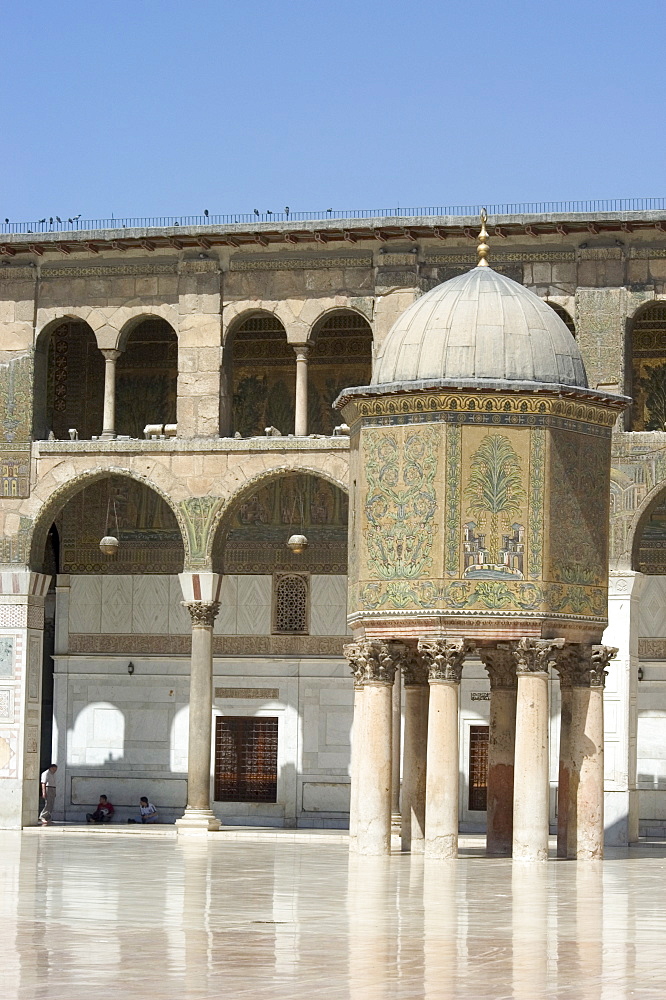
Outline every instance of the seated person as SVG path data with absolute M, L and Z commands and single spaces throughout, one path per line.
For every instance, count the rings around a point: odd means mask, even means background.
M 158 815 L 156 808 L 152 803 L 150 803 L 147 797 L 140 797 L 140 816 L 135 819 L 130 818 L 127 822 L 130 823 L 153 823 L 157 821 Z
M 99 800 L 98 804 L 94 812 L 86 814 L 87 823 L 109 823 L 113 816 L 115 810 L 113 805 L 108 799 L 107 795 L 101 794 Z

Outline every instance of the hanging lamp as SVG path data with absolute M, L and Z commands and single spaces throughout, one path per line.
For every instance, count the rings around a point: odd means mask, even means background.
M 287 547 L 296 555 L 301 554 L 308 546 L 308 540 L 304 532 L 304 506 L 302 493 L 298 493 L 298 500 L 300 508 L 301 522 L 301 529 L 300 533 L 292 533 L 286 543 Z M 297 498 L 294 496 L 294 503 L 292 507 L 292 527 L 293 525 L 293 517 Z
M 110 556 L 116 555 L 119 545 L 118 535 L 119 535 L 117 512 L 115 498 L 113 500 L 113 506 L 116 532 L 115 536 L 109 533 L 109 525 L 111 502 L 112 502 L 110 497 L 107 504 L 107 512 L 105 534 L 100 541 L 99 547 L 103 554 Z

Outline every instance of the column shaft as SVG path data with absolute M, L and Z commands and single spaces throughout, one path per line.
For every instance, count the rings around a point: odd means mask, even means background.
M 571 833 L 568 839 L 568 856 L 581 860 L 603 859 L 604 803 L 603 693 L 603 686 L 578 687 L 574 685 L 573 692 L 571 733 L 571 755 L 573 767 L 570 790 L 570 809 L 575 811 L 575 816 L 570 818 Z
M 197 810 L 210 810 L 210 771 L 212 724 L 212 627 L 196 626 L 192 630 L 192 639 L 190 685 L 188 761 L 188 807 Z
M 488 759 L 487 795 L 487 854 L 497 856 L 510 856 L 512 847 L 516 706 L 517 692 L 516 687 L 498 687 L 491 684 Z
M 569 856 L 569 836 L 575 825 L 575 817 L 571 817 L 571 780 L 572 776 L 571 747 L 571 732 L 573 691 L 570 684 L 563 683 L 561 679 L 560 684 L 561 702 L 559 762 L 557 800 L 557 856 L 564 858 Z
M 392 712 L 392 689 L 390 684 L 382 682 L 366 682 L 364 686 L 363 708 L 362 745 L 359 751 L 357 816 L 356 823 L 356 847 L 359 854 L 372 855 L 390 854 L 391 820 L 391 782 L 392 760 L 391 748 Z
M 305 436 L 308 432 L 308 415 L 307 411 L 308 405 L 308 346 L 299 346 L 294 348 L 296 355 L 295 426 L 295 436 Z
M 115 394 L 116 372 L 116 363 L 121 352 L 117 350 L 102 350 L 105 360 L 103 419 L 102 438 L 112 438 L 116 437 L 115 426 Z
M 418 684 L 404 684 L 405 705 L 401 827 L 401 838 L 402 850 L 414 853 L 423 853 L 425 837 L 426 785 L 426 754 L 428 734 L 429 689 L 426 682 Z
M 513 860 L 546 861 L 548 856 L 549 811 L 548 708 L 548 673 L 533 671 L 528 673 L 518 673 L 518 685 L 516 719 L 513 828 Z
M 392 695 L 392 798 L 391 807 L 393 816 L 399 815 L 400 811 L 401 779 L 402 705 L 402 695 L 401 674 L 398 670 L 394 681 Z
M 358 804 L 358 794 L 359 784 L 358 773 L 360 761 L 360 756 L 363 744 L 363 723 L 364 689 L 362 685 L 354 685 L 354 700 L 350 768 L 350 776 L 351 780 L 350 795 L 349 846 L 351 851 L 357 851 Z
M 458 849 L 459 789 L 459 756 L 458 709 L 459 681 L 431 680 L 430 685 L 427 742 L 426 806 L 425 854 L 430 857 L 447 858 L 456 858 Z

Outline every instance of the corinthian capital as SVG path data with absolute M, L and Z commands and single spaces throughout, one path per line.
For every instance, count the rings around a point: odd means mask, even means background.
M 428 665 L 425 661 L 421 652 L 413 648 L 406 648 L 406 652 L 400 660 L 399 664 L 403 675 L 405 686 L 427 685 L 428 681 Z
M 453 640 L 441 639 L 419 640 L 418 650 L 428 668 L 428 681 L 450 681 L 456 683 L 460 682 L 464 660 L 474 647 L 469 639 L 457 639 Z
M 590 666 L 589 670 L 590 680 L 590 685 L 604 687 L 607 674 L 606 668 L 611 660 L 617 655 L 618 648 L 597 644 L 591 646 Z
M 405 654 L 407 648 L 403 643 L 379 640 L 360 640 L 359 642 L 346 644 L 343 648 L 343 654 L 348 660 L 353 673 L 355 686 L 360 686 L 370 683 L 380 683 L 393 684 L 396 669 L 400 660 Z
M 529 637 L 525 637 L 512 644 L 516 655 L 516 669 L 518 674 L 547 673 L 551 662 L 554 658 L 554 651 L 562 648 L 565 644 L 565 639 L 536 639 Z
M 515 653 L 509 644 L 499 644 L 492 647 L 482 647 L 478 649 L 478 654 L 489 675 L 491 691 L 499 688 L 506 689 L 515 688 L 517 684 L 516 663 L 516 657 Z
M 220 602 L 211 602 L 196 601 L 192 602 L 180 602 L 188 611 L 191 617 L 192 627 L 202 627 L 213 628 L 220 606 Z
M 617 649 L 613 647 L 579 643 L 567 643 L 561 648 L 553 651 L 553 662 L 559 674 L 561 687 L 603 687 L 607 673 L 606 668 L 610 659 L 616 655 Z

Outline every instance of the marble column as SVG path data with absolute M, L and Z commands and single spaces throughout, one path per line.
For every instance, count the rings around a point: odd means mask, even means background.
M 183 816 L 175 823 L 179 834 L 205 834 L 220 828 L 220 822 L 213 813 L 211 807 L 211 767 L 213 691 L 212 686 L 212 658 L 213 627 L 219 608 L 219 595 L 222 577 L 211 573 L 189 574 L 180 574 L 181 586 L 186 600 L 182 602 L 190 614 L 192 625 L 192 640 L 190 670 L 190 682 L 187 807 Z
M 101 352 L 105 359 L 104 393 L 102 438 L 110 439 L 116 437 L 115 424 L 115 396 L 116 374 L 116 363 L 122 351 L 113 349 L 103 349 Z
M 351 666 L 354 671 L 354 687 L 353 724 L 351 742 L 350 773 L 350 807 L 349 830 L 349 850 L 355 852 L 357 848 L 358 800 L 358 778 L 359 756 L 363 741 L 362 731 L 363 727 L 363 696 L 364 688 L 362 682 L 361 672 L 354 670 L 354 665 Z
M 490 682 L 490 703 L 487 794 L 487 854 L 494 856 L 511 856 L 513 833 L 513 799 L 517 682 L 514 656 L 509 646 L 498 644 L 497 646 L 478 649 L 478 653 L 488 673 Z
M 571 762 L 571 731 L 573 698 L 572 675 L 564 656 L 555 659 L 560 679 L 560 726 L 557 804 L 557 856 L 563 858 L 569 857 L 569 836 L 575 825 L 574 821 L 570 826 Z M 566 654 L 568 650 L 561 651 Z
M 513 843 L 512 854 L 514 861 L 546 861 L 548 857 L 549 813 L 549 752 L 548 730 L 549 722 L 548 671 L 553 649 L 564 644 L 564 640 L 547 640 L 524 638 L 512 644 L 515 652 L 518 681 L 516 715 L 513 829 Z
M 402 696 L 401 671 L 398 667 L 394 682 L 392 694 L 392 819 L 394 825 L 400 821 L 401 778 L 402 722 Z
M 463 639 L 453 640 L 419 640 L 419 651 L 428 667 L 429 699 L 426 776 L 426 813 L 425 856 L 432 858 L 448 859 L 457 857 L 458 846 L 459 798 L 459 732 L 458 713 L 460 681 L 464 659 L 470 648 L 469 642 Z
M 375 640 L 362 640 L 344 646 L 344 654 L 363 687 L 362 702 L 363 706 L 359 745 L 355 754 L 356 774 L 352 773 L 351 799 L 355 804 L 355 843 L 349 846 L 360 854 L 374 856 L 390 854 L 391 826 L 392 722 L 392 692 L 397 660 L 405 648 L 402 644 Z
M 296 379 L 295 402 L 295 428 L 294 433 L 296 437 L 308 435 L 308 364 L 309 344 L 293 346 L 296 356 Z
M 429 700 L 428 669 L 419 654 L 410 650 L 401 665 L 404 681 L 404 723 L 403 774 L 401 804 L 401 843 L 403 851 L 410 851 L 415 854 L 423 854 L 425 846 L 426 766 Z

